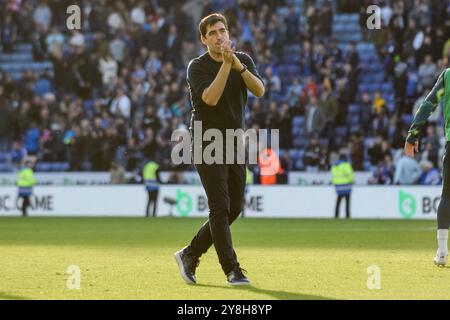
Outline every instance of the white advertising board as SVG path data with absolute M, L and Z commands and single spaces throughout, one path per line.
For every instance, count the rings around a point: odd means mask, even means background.
M 148 195 L 142 185 L 132 186 L 84 186 L 52 187 L 40 186 L 35 188 L 29 215 L 34 216 L 77 216 L 144 217 Z M 249 187 L 246 193 L 244 216 L 249 217 L 280 218 L 333 218 L 336 198 L 336 193 L 332 186 L 255 186 Z M 351 213 L 353 218 L 412 219 L 435 219 L 442 187 L 354 186 L 351 200 Z M 176 185 L 162 185 L 159 190 L 157 216 L 192 217 L 207 217 L 209 212 L 206 196 L 202 186 Z M 13 187 L 0 187 L 0 216 L 20 216 L 20 202 L 17 198 L 17 189 Z M 341 216 L 343 216 L 344 202 L 341 202 Z
M 34 174 L 39 186 L 56 186 L 101 185 L 108 185 L 110 180 L 110 172 L 56 172 L 52 173 L 46 172 L 38 172 Z M 328 172 L 320 172 L 316 173 L 310 172 L 299 172 L 293 171 L 288 173 L 288 184 L 297 186 L 310 185 L 331 185 L 331 174 Z M 202 185 L 198 174 L 195 170 L 182 172 L 182 177 L 186 184 L 195 185 Z M 15 186 L 17 178 L 17 173 L 0 173 L 0 187 Z M 368 181 L 372 174 L 369 172 L 355 172 L 355 185 L 367 185 Z M 166 183 L 170 176 L 170 172 L 163 171 L 160 175 L 161 180 Z M 125 177 L 129 178 L 132 176 L 132 173 L 128 172 Z
M 29 216 L 102 216 L 109 217 L 144 216 L 147 194 L 142 186 L 80 186 L 76 187 L 35 187 L 33 196 L 31 198 L 31 208 L 29 208 Z M 20 207 L 22 202 L 17 198 L 17 188 L 4 187 L 0 189 L 0 216 L 17 216 L 21 215 Z

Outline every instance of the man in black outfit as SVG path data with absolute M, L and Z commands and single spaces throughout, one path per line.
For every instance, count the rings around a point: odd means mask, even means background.
M 191 151 L 204 148 L 208 143 L 194 141 L 194 132 L 200 127 L 194 126 L 194 122 L 201 122 L 201 133 L 208 129 L 218 129 L 222 134 L 225 143 L 225 129 L 244 129 L 244 109 L 247 102 L 247 88 L 257 97 L 262 97 L 265 91 L 263 82 L 257 71 L 253 61 L 246 53 L 233 51 L 229 37 L 228 26 L 225 17 L 219 14 L 211 14 L 200 21 L 199 28 L 202 43 L 207 47 L 208 51 L 190 62 L 187 72 L 187 81 L 189 86 L 193 108 L 190 126 L 190 131 L 192 140 Z M 246 175 L 245 164 L 225 164 L 217 163 L 207 164 L 203 161 L 196 166 L 208 199 L 208 204 L 210 209 L 208 221 L 201 227 L 188 246 L 175 253 L 175 258 L 179 267 L 182 278 L 188 284 L 196 284 L 195 271 L 201 257 L 213 243 L 219 258 L 219 261 L 230 285 L 247 285 L 251 283 L 243 273 L 238 262 L 232 243 L 230 224 L 240 215 L 245 189 Z M 234 151 L 237 143 L 233 141 Z M 225 146 L 223 154 L 225 159 Z

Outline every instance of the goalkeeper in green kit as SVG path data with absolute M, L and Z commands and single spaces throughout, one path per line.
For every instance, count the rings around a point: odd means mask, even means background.
M 445 148 L 445 153 L 443 159 L 443 185 L 442 192 L 437 214 L 437 233 L 438 247 L 436 256 L 434 259 L 435 264 L 439 266 L 446 266 L 448 255 L 448 235 L 450 223 L 450 157 L 449 153 L 450 131 L 450 67 L 442 72 L 432 90 L 427 96 L 420 106 L 411 124 L 405 144 L 404 149 L 406 156 L 414 157 L 414 152 L 418 152 L 418 137 L 421 130 L 430 115 L 434 111 L 444 97 L 443 113 L 444 117 L 446 143 Z

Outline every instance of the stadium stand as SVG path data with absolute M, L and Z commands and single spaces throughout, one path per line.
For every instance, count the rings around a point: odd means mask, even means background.
M 185 77 L 187 62 L 204 50 L 199 44 L 196 27 L 198 12 L 191 9 L 197 5 L 202 9 L 202 16 L 215 11 L 223 12 L 230 21 L 230 31 L 238 49 L 251 53 L 266 84 L 266 95 L 261 101 L 250 97 L 246 117 L 247 127 L 280 129 L 282 154 L 288 157 L 285 170 L 327 171 L 339 152 L 347 152 L 356 170 L 374 172 L 374 178 L 387 165 L 386 154 L 398 162 L 407 128 L 420 101 L 430 88 L 426 77 L 434 79 L 447 66 L 450 53 L 450 1 L 337 1 L 315 0 L 241 1 L 233 0 L 191 1 L 183 6 L 176 1 L 82 1 L 83 22 L 81 31 L 69 31 L 65 25 L 67 15 L 65 9 L 72 1 L 0 0 L 2 49 L 0 57 L 0 172 L 14 171 L 17 165 L 12 159 L 14 143 L 39 159 L 35 170 L 44 172 L 73 171 L 107 171 L 114 159 L 129 171 L 139 171 L 147 158 L 154 158 L 165 169 L 173 169 L 170 159 L 170 136 L 173 129 L 186 128 L 190 117 L 190 107 Z M 429 119 L 439 140 L 417 160 L 430 160 L 436 168 L 443 151 L 442 115 L 438 112 Z M 370 4 L 378 4 L 381 9 L 382 30 L 367 30 L 365 9 Z M 311 163 L 305 156 L 313 138 L 318 138 L 320 151 L 326 158 L 322 163 Z M 374 142 L 377 138 L 380 146 L 377 157 L 373 157 Z M 371 183 L 394 183 L 392 179 L 373 179 Z M 443 23 L 435 23 L 436 28 L 427 27 L 432 19 Z M 315 121 L 319 114 L 325 121 Z M 276 109 L 269 108 L 275 102 Z

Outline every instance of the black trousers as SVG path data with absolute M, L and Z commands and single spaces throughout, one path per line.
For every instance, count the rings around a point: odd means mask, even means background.
M 158 190 L 153 190 L 151 191 L 147 191 L 148 193 L 148 200 L 146 210 L 146 216 L 148 217 L 151 204 L 153 204 L 152 216 L 155 217 L 156 215 L 157 200 L 158 194 Z
M 442 173 L 443 183 L 441 197 L 437 213 L 437 219 L 438 229 L 449 229 L 450 223 L 450 163 L 449 152 L 450 144 L 448 141 L 445 146 L 445 153 L 443 159 L 443 168 Z
M 23 198 L 22 206 L 21 210 L 22 212 L 22 216 L 26 217 L 27 215 L 27 210 L 30 205 L 30 196 L 21 196 L 19 197 Z
M 240 214 L 242 209 L 245 190 L 245 182 L 246 174 L 245 165 L 235 164 L 201 164 L 196 166 L 199 175 L 208 199 L 209 211 L 209 218 L 203 225 L 194 237 L 188 247 L 188 253 L 195 256 L 199 257 L 203 254 L 214 244 L 223 271 L 227 274 L 236 267 L 239 267 L 236 254 L 233 248 L 230 226 Z
M 335 214 L 335 218 L 339 218 L 339 212 L 341 200 L 344 198 L 346 201 L 346 218 L 350 218 L 350 194 L 345 194 L 347 195 L 338 195 L 336 203 Z

